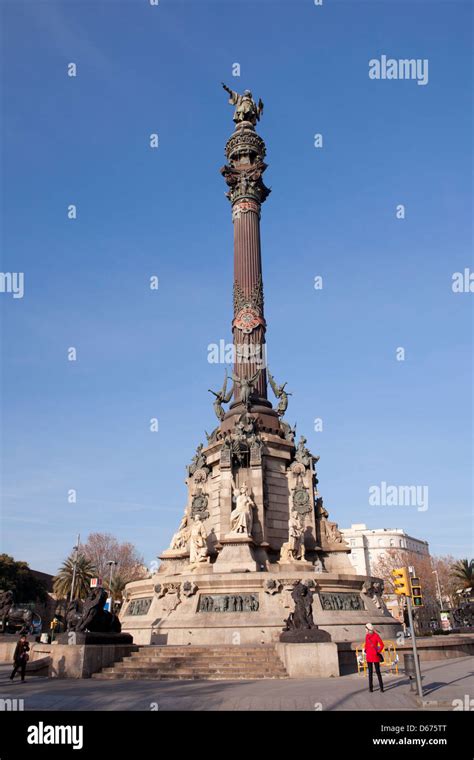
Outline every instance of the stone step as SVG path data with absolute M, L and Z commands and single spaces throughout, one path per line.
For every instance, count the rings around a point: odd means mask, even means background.
M 139 660 L 125 660 L 113 664 L 109 667 L 128 668 L 149 668 L 158 669 L 166 667 L 180 668 L 181 667 L 208 667 L 212 668 L 221 667 L 227 667 L 235 669 L 242 668 L 269 667 L 277 666 L 282 668 L 282 662 L 278 659 L 270 658 L 262 660 L 248 660 L 240 662 L 236 662 L 227 660 L 208 660 L 204 659 L 198 660 L 174 660 L 174 659 L 150 662 Z
M 217 668 L 244 669 L 263 667 L 280 667 L 282 663 L 271 660 L 266 661 L 260 661 L 244 663 L 210 662 L 203 661 L 201 662 L 186 662 L 176 663 L 172 661 L 163 661 L 163 663 L 148 663 L 139 661 L 134 663 L 118 663 L 114 666 L 120 669 L 147 668 L 158 670 L 165 668 L 169 668 L 178 669 L 183 667 L 190 668 Z
M 229 677 L 229 675 L 219 674 L 208 674 L 204 676 L 200 675 L 176 674 L 167 674 L 162 676 L 147 673 L 142 675 L 132 671 L 128 673 L 104 673 L 100 672 L 92 675 L 92 678 L 100 680 L 194 680 L 252 680 L 275 679 L 288 678 L 287 674 L 283 675 L 254 674 L 250 675 L 241 675 Z
M 126 668 L 122 669 L 112 668 L 105 668 L 100 672 L 108 674 L 127 674 L 134 673 L 142 675 L 148 674 L 155 676 L 190 674 L 202 676 L 209 674 L 227 673 L 229 676 L 242 675 L 246 677 L 251 677 L 260 673 L 285 675 L 285 671 L 283 667 L 264 667 L 244 669 L 239 668 L 235 669 L 230 668 L 186 667 L 181 668 Z
M 228 644 L 226 645 L 213 645 L 209 646 L 203 645 L 143 645 L 137 646 L 137 651 L 172 652 L 202 652 L 209 653 L 213 652 L 224 653 L 230 652 L 238 650 L 248 652 L 259 652 L 264 653 L 268 651 L 275 651 L 271 644 L 252 645 L 238 644 Z
M 247 660 L 244 662 L 229 662 L 226 660 L 206 660 L 183 660 L 179 661 L 173 660 L 162 660 L 162 662 L 148 662 L 145 660 L 135 660 L 130 663 L 117 663 L 117 667 L 134 668 L 156 668 L 171 667 L 175 668 L 190 667 L 196 668 L 203 667 L 222 668 L 220 667 L 245 668 L 254 668 L 262 666 L 271 667 L 276 664 L 280 664 L 280 660 Z
M 237 645 L 229 645 L 220 647 L 208 648 L 203 646 L 199 647 L 196 646 L 192 647 L 180 646 L 182 647 L 160 646 L 141 646 L 131 654 L 133 655 L 144 653 L 155 656 L 167 656 L 172 655 L 188 656 L 192 654 L 211 656 L 213 655 L 226 656 L 234 654 L 238 652 L 244 655 L 252 654 L 263 655 L 268 652 L 268 647 L 254 647 L 250 648 Z
M 243 652 L 238 649 L 228 652 L 215 652 L 209 653 L 205 652 L 162 652 L 158 653 L 143 650 L 131 653 L 131 658 L 135 659 L 140 658 L 144 658 L 156 660 L 167 659 L 171 657 L 178 659 L 194 659 L 198 658 L 215 659 L 247 659 L 245 658 L 259 659 L 276 656 L 275 652 Z
M 93 675 L 93 677 L 106 680 L 119 679 L 135 679 L 158 680 L 172 679 L 193 680 L 246 680 L 268 678 L 287 678 L 287 673 L 273 646 L 255 646 L 239 647 L 228 645 L 211 647 L 201 646 L 144 646 L 127 657 Z
M 222 671 L 227 670 L 233 672 L 237 672 L 245 671 L 252 672 L 258 670 L 273 670 L 284 671 L 282 663 L 276 663 L 270 662 L 268 663 L 253 663 L 245 667 L 238 665 L 231 665 L 224 663 L 213 665 L 202 663 L 199 665 L 193 665 L 189 663 L 184 663 L 181 665 L 176 665 L 172 663 L 165 663 L 157 667 L 152 667 L 144 665 L 131 665 L 124 663 L 108 668 L 104 668 L 104 671 L 113 671 L 120 672 L 132 670 L 148 671 L 153 673 L 176 672 L 183 670 L 194 670 L 204 672 L 209 671 Z
M 228 681 L 243 680 L 286 679 L 288 674 L 262 673 L 243 674 L 213 673 L 200 674 L 192 673 L 181 673 L 151 674 L 148 672 L 141 674 L 134 671 L 125 672 L 105 673 L 100 672 L 92 675 L 92 677 L 101 680 L 154 680 L 158 681 L 173 680 L 198 680 L 202 681 L 206 680 L 224 680 Z
M 242 656 L 229 658 L 223 657 L 189 656 L 191 657 L 178 656 L 164 657 L 152 657 L 144 655 L 139 655 L 141 656 L 133 657 L 126 661 L 137 663 L 140 662 L 153 664 L 172 661 L 177 663 L 182 662 L 229 662 L 245 664 L 247 662 L 260 662 L 275 661 L 275 657 L 268 656 L 260 657 L 255 657 L 251 656 L 247 657 Z

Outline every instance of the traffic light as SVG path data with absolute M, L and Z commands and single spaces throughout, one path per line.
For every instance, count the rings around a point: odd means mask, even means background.
M 423 607 L 423 600 L 421 587 L 420 583 L 419 578 L 415 577 L 410 578 L 411 592 L 411 596 L 414 607 Z
M 398 595 L 402 595 L 411 596 L 411 592 L 410 581 L 408 572 L 408 568 L 405 567 L 392 570 L 392 574 L 394 581 L 395 593 Z

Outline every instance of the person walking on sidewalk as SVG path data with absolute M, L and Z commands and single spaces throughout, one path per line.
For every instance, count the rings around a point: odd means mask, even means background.
M 373 670 L 374 664 L 378 680 L 380 691 L 383 692 L 384 690 L 382 678 L 380 670 L 380 662 L 383 661 L 383 657 L 382 653 L 384 648 L 384 644 L 381 638 L 370 622 L 365 625 L 366 630 L 365 647 L 366 659 L 368 667 L 369 691 L 373 693 Z
M 27 662 L 29 658 L 29 654 L 28 654 L 30 647 L 26 635 L 22 635 L 17 643 L 14 653 L 13 661 L 14 663 L 14 667 L 9 680 L 13 680 L 17 671 L 20 670 L 21 677 L 21 681 L 25 682 L 25 674 Z

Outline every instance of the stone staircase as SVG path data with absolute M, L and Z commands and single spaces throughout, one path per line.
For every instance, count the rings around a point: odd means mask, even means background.
M 141 646 L 129 656 L 92 675 L 92 678 L 104 680 L 126 679 L 131 680 L 166 680 L 170 679 L 193 680 L 231 680 L 248 679 L 287 678 L 288 675 L 274 647 L 270 645 L 240 646 L 225 645 L 217 646 L 170 646 Z

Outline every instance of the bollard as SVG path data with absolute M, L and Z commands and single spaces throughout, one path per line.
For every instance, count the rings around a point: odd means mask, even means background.
M 416 691 L 415 681 L 416 677 L 415 656 L 413 653 L 404 653 L 404 668 L 405 674 L 409 677 L 410 681 L 410 691 Z

